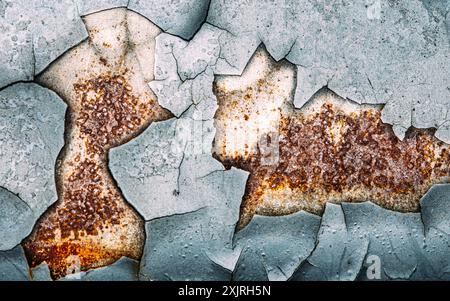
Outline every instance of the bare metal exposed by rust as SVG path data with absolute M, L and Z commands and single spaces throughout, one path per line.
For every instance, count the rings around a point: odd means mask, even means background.
M 217 131 L 215 142 L 215 156 L 227 166 L 234 166 L 247 170 L 251 173 L 247 183 L 246 192 L 242 202 L 239 229 L 245 226 L 254 214 L 273 215 L 289 214 L 301 210 L 321 214 L 326 202 L 358 202 L 370 200 L 385 208 L 404 212 L 417 211 L 421 197 L 435 183 L 447 182 L 450 171 L 449 146 L 435 139 L 431 130 L 411 129 L 402 142 L 395 136 L 390 125 L 384 124 L 381 120 L 380 108 L 355 104 L 343 99 L 328 91 L 322 91 L 304 108 L 296 110 L 290 107 L 292 95 L 276 88 L 278 80 L 284 73 L 292 85 L 292 71 L 287 62 L 274 63 L 260 48 L 253 61 L 266 57 L 266 71 L 257 70 L 250 64 L 242 76 L 244 85 L 239 86 L 239 77 L 232 79 L 226 77 L 216 78 L 215 89 L 220 107 L 216 116 Z M 269 141 L 275 137 L 277 141 L 272 141 L 272 146 L 276 148 L 276 159 L 273 164 L 262 163 L 267 154 L 262 152 L 258 142 L 262 140 Z M 255 138 L 248 138 L 244 146 L 231 143 L 233 134 L 253 137 L 253 132 L 257 134 Z M 279 107 L 262 113 L 269 97 L 279 98 Z M 265 116 L 275 121 L 275 126 L 268 127 Z
M 53 277 L 58 278 L 72 272 L 76 269 L 85 270 L 110 264 L 124 256 L 136 259 L 140 258 L 145 237 L 142 217 L 126 203 L 110 174 L 107 165 L 109 148 L 124 143 L 138 134 L 152 122 L 169 118 L 170 114 L 159 106 L 154 95 L 145 84 L 145 75 L 135 56 L 135 48 L 127 49 L 122 53 L 111 53 L 111 41 L 121 41 L 120 33 L 131 23 L 143 22 L 145 26 L 155 26 L 149 22 L 123 9 L 100 13 L 98 17 L 114 23 L 110 26 L 107 37 L 102 37 L 102 28 L 90 27 L 90 40 L 82 44 L 64 56 L 39 79 L 42 83 L 53 87 L 65 100 L 69 106 L 68 120 L 66 126 L 66 145 L 59 158 L 57 166 L 58 202 L 45 213 L 24 245 L 31 267 L 36 266 L 45 261 L 50 267 Z M 83 69 L 75 67 L 73 73 L 65 72 L 66 68 L 78 62 L 81 66 L 84 59 L 90 63 Z M 148 51 L 153 55 L 151 47 Z M 129 46 L 131 41 L 125 41 Z

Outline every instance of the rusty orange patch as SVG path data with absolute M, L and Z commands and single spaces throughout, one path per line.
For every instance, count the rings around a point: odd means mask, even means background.
M 450 170 L 449 146 L 435 138 L 431 130 L 410 129 L 403 142 L 395 136 L 390 125 L 383 124 L 379 107 L 355 104 L 348 100 L 344 100 L 330 91 L 320 91 L 302 110 L 296 110 L 292 106 L 296 82 L 295 67 L 287 61 L 275 62 L 263 48 L 259 48 L 241 76 L 217 76 L 213 87 L 220 106 L 215 117 L 216 132 L 213 155 L 228 168 L 234 166 L 250 172 L 241 207 L 240 220 L 236 229 L 242 229 L 251 219 L 254 214 L 271 215 L 282 215 L 304 210 L 321 215 L 326 202 L 350 202 L 371 201 L 385 208 L 404 212 L 417 211 L 419 200 L 433 184 L 447 182 Z M 266 156 L 274 156 L 275 160 L 269 164 Z
M 107 164 L 107 153 L 110 148 L 123 143 L 135 136 L 151 122 L 171 118 L 170 114 L 159 106 L 153 97 L 137 97 L 128 83 L 125 76 L 128 71 L 124 70 L 122 74 L 104 73 L 74 84 L 76 99 L 71 103 L 65 148 L 61 156 L 57 169 L 57 179 L 59 200 L 38 222 L 32 234 L 23 244 L 32 267 L 45 261 L 49 266 L 53 277 L 59 278 L 71 271 L 73 263 L 72 257 L 76 256 L 80 265 L 79 269 L 84 270 L 109 264 L 123 256 L 139 259 L 141 255 L 144 237 L 143 222 L 139 215 L 126 203 L 108 171 Z
M 350 116 L 335 110 L 333 104 L 328 103 L 322 106 L 321 111 L 311 116 L 305 116 L 300 113 L 283 119 L 280 126 L 279 157 L 277 164 L 273 166 L 262 165 L 260 152 L 248 157 L 221 158 L 226 166 L 235 166 L 251 172 L 242 205 L 240 222 L 238 228 L 244 227 L 255 213 L 270 215 L 288 214 L 301 210 L 321 214 L 327 201 L 337 202 L 372 201 L 385 208 L 405 212 L 417 210 L 420 198 L 434 184 L 448 181 L 450 162 L 448 146 L 434 138 L 431 130 L 411 130 L 402 142 L 396 138 L 390 126 L 382 123 L 378 110 L 366 110 Z M 334 129 L 338 124 L 340 128 L 339 136 L 336 140 Z

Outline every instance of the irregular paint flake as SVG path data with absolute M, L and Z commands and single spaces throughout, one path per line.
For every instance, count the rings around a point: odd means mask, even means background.
M 192 213 L 166 217 L 149 222 L 146 226 L 147 232 L 151 237 L 146 244 L 144 254 L 141 261 L 140 280 L 148 280 L 165 281 L 169 280 L 180 281 L 199 281 L 204 280 L 227 281 L 231 280 L 231 272 L 221 267 L 211 260 L 205 253 L 211 248 L 210 239 L 215 239 L 208 233 L 215 233 L 209 229 L 211 222 L 209 222 L 210 216 L 207 209 L 202 209 Z
M 31 80 L 60 55 L 86 38 L 87 32 L 72 0 L 62 0 L 49 4 L 44 0 L 37 1 L 9 0 L 3 0 L 4 6 L 3 12 L 0 16 L 0 25 L 3 33 L 1 37 L 0 58 L 0 88 L 16 81 Z
M 45 262 L 42 262 L 42 263 L 32 269 L 31 270 L 31 277 L 33 281 L 52 281 L 50 270 L 48 266 Z
M 171 1 L 149 0 L 145 1 L 133 0 L 128 0 L 128 8 L 137 12 L 148 18 L 165 31 L 175 35 L 180 36 L 184 39 L 190 39 L 194 35 L 205 19 L 206 19 L 210 0 L 183 0 Z
M 188 161 L 187 151 L 182 132 L 184 127 L 190 128 L 193 122 L 189 119 L 173 119 L 153 124 L 137 138 L 124 145 L 111 150 L 110 159 L 110 168 L 113 175 L 127 200 L 138 210 L 145 220 L 149 220 L 160 217 L 194 211 L 206 205 L 202 197 L 186 198 L 181 193 L 185 188 L 183 184 L 184 177 L 181 176 L 181 165 Z M 219 169 L 221 165 L 215 161 L 216 165 L 206 164 L 207 168 Z M 153 193 L 154 187 L 158 187 L 158 193 Z M 189 178 L 196 176 L 191 174 Z
M 135 260 L 125 257 L 123 257 L 117 261 L 113 264 L 108 266 L 86 272 L 86 273 L 82 278 L 82 280 L 93 281 L 138 281 L 139 262 Z
M 148 69 L 153 60 L 143 61 L 149 55 L 140 53 L 147 51 L 153 54 L 153 46 L 145 37 L 154 38 L 159 32 L 151 22 L 124 9 L 117 9 L 88 16 L 85 20 L 91 38 L 67 53 L 44 73 L 39 79 L 43 84 L 51 87 L 64 97 L 70 109 L 66 132 L 66 146 L 57 166 L 59 191 L 59 201 L 41 219 L 32 234 L 24 244 L 32 267 L 44 261 L 49 265 L 53 277 L 57 278 L 69 274 L 75 263 L 81 271 L 109 264 L 125 255 L 135 259 L 140 257 L 144 238 L 143 223 L 139 215 L 126 203 L 107 169 L 108 150 L 131 139 L 151 122 L 169 118 L 170 114 L 158 105 L 154 95 L 145 83 L 149 76 Z M 142 32 L 139 28 L 148 29 Z
M 5 189 L 0 187 L 0 250 L 8 250 L 13 248 L 22 241 L 21 240 L 31 232 L 33 225 L 31 222 L 35 219 L 34 213 L 27 203 L 12 193 Z
M 420 201 L 422 217 L 423 224 L 424 222 L 425 231 L 429 231 L 433 228 L 449 235 L 450 235 L 450 222 L 448 218 L 447 218 L 450 213 L 450 185 L 446 184 L 439 184 L 431 188 L 424 197 Z
M 25 236 L 29 235 L 37 219 L 52 204 L 57 200 L 56 186 L 54 182 L 55 172 L 54 168 L 57 157 L 63 145 L 64 119 L 66 107 L 61 99 L 54 93 L 33 83 L 19 83 L 0 91 L 0 160 L 1 164 L 0 173 L 0 212 L 1 237 L 0 250 L 8 250 L 20 243 Z
M 361 254 L 365 247 L 368 240 L 368 245 L 367 252 L 364 257 L 364 266 L 358 276 L 357 280 L 372 280 L 367 270 L 374 262 L 379 260 L 381 266 L 377 267 L 380 278 L 384 280 L 395 279 L 409 279 L 416 269 L 420 258 L 419 252 L 425 248 L 423 237 L 423 225 L 420 219 L 420 214 L 416 213 L 404 213 L 389 211 L 369 202 L 357 204 L 343 203 L 342 208 L 345 218 L 348 233 L 351 240 L 358 245 L 356 253 Z
M 14 248 L 10 250 L 6 251 L 0 251 L 0 279 L 3 281 L 26 281 L 30 280 L 29 270 L 23 248 L 19 245 Z
M 240 248 L 233 248 L 232 241 L 234 230 L 238 215 L 240 200 L 243 194 L 245 180 L 247 173 L 233 168 L 227 171 L 223 170 L 205 170 L 205 166 L 211 166 L 214 159 L 209 155 L 200 159 L 192 157 L 182 170 L 181 180 L 186 183 L 180 193 L 180 199 L 185 198 L 190 200 L 200 197 L 204 203 L 204 207 L 194 211 L 181 214 L 175 214 L 155 219 L 146 223 L 147 240 L 141 262 L 140 275 L 140 280 L 177 280 L 181 281 L 208 280 L 231 280 L 236 260 L 240 253 Z M 201 176 L 195 173 L 193 177 L 187 176 L 196 170 L 206 174 Z M 199 197 L 198 190 L 203 192 Z
M 355 280 L 362 267 L 369 243 L 367 239 L 362 242 L 353 239 L 348 231 L 348 227 L 346 223 L 344 213 L 340 205 L 327 203 L 322 219 L 316 245 L 312 253 L 307 260 L 293 275 L 292 280 L 338 281 L 351 281 Z
M 251 172 L 243 201 L 239 228 L 245 226 L 254 214 L 273 215 L 287 214 L 301 210 L 321 214 L 326 202 L 358 202 L 370 200 L 388 209 L 406 212 L 418 210 L 419 200 L 433 184 L 446 182 L 450 173 L 450 155 L 448 146 L 434 138 L 431 130 L 410 130 L 402 142 L 394 136 L 391 126 L 384 124 L 378 107 L 358 105 L 341 99 L 332 93 L 324 92 L 319 94 L 301 110 L 295 110 L 290 107 L 295 76 L 294 67 L 286 62 L 275 63 L 261 47 L 241 77 L 218 77 L 214 85 L 220 108 L 216 115 L 216 125 L 218 129 L 215 140 L 215 155 L 227 166 L 235 166 Z
M 243 251 L 242 252 L 235 269 L 233 273 L 233 280 L 263 280 L 278 281 L 284 281 L 289 279 L 293 274 L 297 268 L 310 254 L 314 248 L 320 221 L 320 217 L 304 212 L 298 212 L 291 215 L 280 217 L 257 216 L 252 220 L 246 228 L 236 234 L 234 244 Z
M 224 32 L 208 24 L 204 24 L 192 40 L 188 42 L 165 33 L 159 35 L 156 40 L 155 80 L 150 82 L 150 86 L 158 97 L 158 102 L 165 108 L 171 111 L 175 116 L 179 117 L 192 107 L 196 108 L 199 114 L 199 119 L 211 119 L 214 115 L 217 106 L 215 97 L 211 90 L 211 84 L 214 79 L 213 70 L 218 68 L 220 47 L 219 39 Z

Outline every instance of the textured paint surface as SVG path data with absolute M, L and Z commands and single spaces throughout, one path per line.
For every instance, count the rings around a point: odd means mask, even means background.
M 19 81 L 29 80 L 42 71 L 55 59 L 87 37 L 87 32 L 80 17 L 77 13 L 77 8 L 74 2 L 70 0 L 53 1 L 49 6 L 46 0 L 2 0 L 0 4 L 0 25 L 3 33 L 0 38 L 2 46 L 0 50 L 0 87 Z
M 111 151 L 110 168 L 119 186 L 128 200 L 146 220 L 146 230 L 147 238 L 140 266 L 140 280 L 229 280 L 240 251 L 232 249 L 232 239 L 245 184 L 247 173 L 236 169 L 226 170 L 217 160 L 213 159 L 210 152 L 214 131 L 210 131 L 213 121 L 194 121 L 189 118 L 172 119 L 152 125 L 137 138 L 128 144 L 115 148 Z M 196 148 L 197 141 L 195 137 L 202 139 L 206 154 Z M 191 129 L 197 129 L 201 135 L 193 135 Z
M 449 59 L 450 1 L 411 0 L 239 1 L 211 0 L 124 1 L 48 0 L 17 1 L 0 0 L 0 115 L 0 158 L 7 168 L 0 168 L 0 235 L 14 231 L 15 235 L 2 240 L 0 255 L 0 278 L 6 280 L 42 280 L 72 272 L 65 280 L 240 280 L 369 280 L 374 258 L 380 258 L 380 279 L 448 280 L 450 272 L 448 230 L 449 187 L 446 183 L 448 173 L 447 144 L 450 140 L 450 104 Z M 38 227 L 46 235 L 57 229 L 56 241 L 82 242 L 80 249 L 66 249 L 51 262 L 41 262 L 55 239 L 35 240 Z M 59 196 L 59 201 L 42 216 L 26 246 L 42 251 L 40 260 L 26 262 L 20 243 L 40 216 Z M 59 266 L 58 259 L 108 242 L 108 255 L 97 249 L 87 255 L 66 257 Z M 55 187 L 55 161 L 63 145 L 64 99 L 69 106 L 66 122 L 66 145 L 57 162 Z M 59 94 L 30 83 L 17 83 L 34 80 Z M 177 117 L 150 124 L 173 116 L 159 107 L 157 103 Z M 87 193 L 80 192 L 79 186 L 93 188 Z M 271 148 L 273 142 L 279 143 L 280 148 Z

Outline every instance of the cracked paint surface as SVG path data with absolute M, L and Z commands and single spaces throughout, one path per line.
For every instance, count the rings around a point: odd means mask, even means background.
M 289 279 L 295 271 L 298 265 L 307 258 L 315 246 L 315 242 L 320 220 L 319 216 L 303 212 L 293 214 L 281 217 L 272 217 L 256 216 L 245 229 L 237 233 L 235 237 L 235 242 L 236 246 L 242 248 L 242 252 L 233 274 L 233 280 L 245 280 L 250 281 L 256 279 L 275 281 L 284 281 Z
M 236 169 L 227 170 L 211 156 L 211 146 L 214 135 L 212 128 L 212 121 L 198 121 L 186 117 L 178 119 L 174 118 L 163 122 L 153 124 L 132 142 L 111 150 L 110 168 L 126 198 L 142 215 L 146 221 L 146 229 L 147 239 L 140 265 L 140 280 L 229 280 L 240 252 L 232 248 L 232 238 L 237 221 L 240 202 L 243 194 L 247 173 Z M 204 149 L 197 149 L 201 139 Z
M 0 235 L 4 236 L 0 250 L 0 275 L 3 280 L 43 280 L 66 275 L 68 255 L 82 255 L 81 274 L 65 280 L 366 280 L 373 256 L 381 259 L 381 279 L 449 279 L 448 205 L 450 192 L 447 182 L 449 129 L 449 1 L 330 0 L 322 1 L 180 1 L 64 0 L 50 6 L 47 0 L 22 1 L 0 0 L 0 88 L 0 113 L 3 119 L 0 158 L 9 168 L 0 168 Z M 65 242 L 82 244 L 51 257 L 48 250 Z M 29 261 L 20 245 L 40 216 L 33 233 L 23 244 Z M 63 148 L 64 101 L 67 105 L 65 143 Z M 274 140 L 280 142 L 277 151 L 269 146 Z M 94 252 L 81 254 L 93 245 Z
M 87 32 L 80 17 L 77 13 L 77 8 L 73 1 L 69 0 L 58 1 L 49 5 L 48 1 L 36 0 L 28 1 L 2 0 L 0 6 L 0 22 L 3 34 L 1 36 L 2 45 L 0 59 L 1 64 L 0 87 L 19 81 L 31 80 L 54 60 L 66 51 L 80 42 L 87 37 Z
M 8 250 L 20 243 L 22 239 L 30 233 L 37 219 L 57 198 L 54 168 L 58 154 L 63 146 L 64 116 L 67 107 L 54 92 L 33 83 L 18 83 L 0 91 L 0 154 L 1 166 L 0 173 L 1 211 L 1 226 L 0 233 L 1 237 L 0 250 Z

